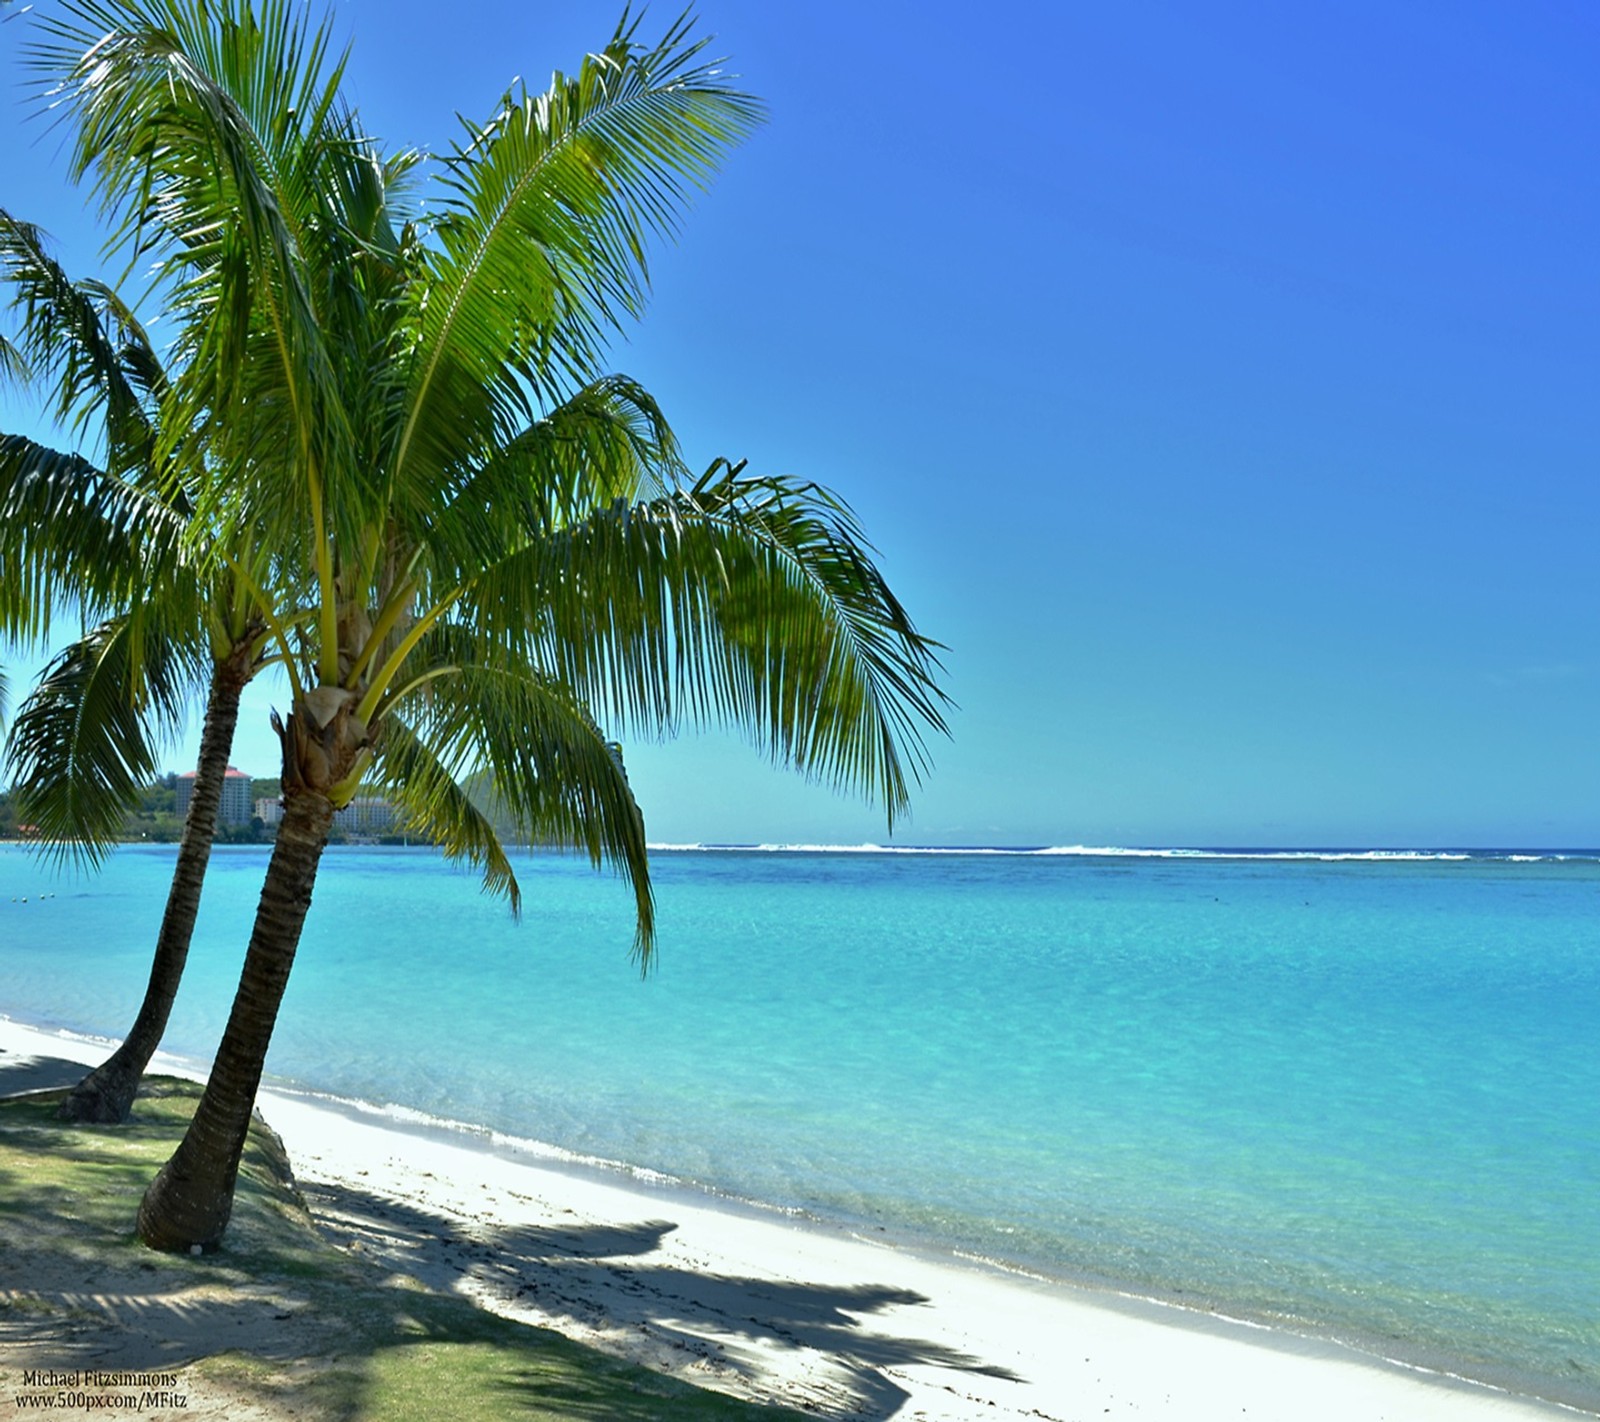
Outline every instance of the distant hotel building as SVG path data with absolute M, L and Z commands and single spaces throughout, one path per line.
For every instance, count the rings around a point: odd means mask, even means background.
M 403 818 L 388 801 L 381 797 L 359 796 L 334 814 L 334 827 L 349 834 L 374 837 L 399 833 L 403 827 Z
M 252 819 L 252 778 L 230 765 L 225 773 L 218 815 L 218 825 L 223 826 L 246 825 Z M 175 783 L 176 795 L 175 810 L 179 818 L 186 818 L 193 795 L 196 773 L 188 772 L 178 776 Z
M 380 797 L 357 797 L 334 814 L 334 829 L 360 837 L 375 837 L 399 833 L 403 830 L 403 818 L 387 800 Z M 281 800 L 277 798 L 262 798 L 255 803 L 255 815 L 270 827 L 281 823 L 283 813 Z

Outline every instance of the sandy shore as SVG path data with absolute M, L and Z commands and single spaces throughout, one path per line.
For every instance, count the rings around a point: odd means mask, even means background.
M 588 1169 L 472 1135 L 398 1123 L 388 1115 L 278 1091 L 262 1092 L 260 1111 L 284 1139 L 306 1198 L 330 1239 L 398 1272 L 700 1384 L 837 1418 L 970 1419 L 1067 1419 L 1140 1416 L 1200 1422 L 1244 1417 L 1318 1422 L 1481 1422 L 1583 1415 L 1384 1362 L 1359 1353 L 1181 1309 L 1060 1286 L 901 1248 L 618 1173 Z M 0 1020 L 0 1092 L 71 1083 L 74 1063 L 100 1060 L 104 1046 Z

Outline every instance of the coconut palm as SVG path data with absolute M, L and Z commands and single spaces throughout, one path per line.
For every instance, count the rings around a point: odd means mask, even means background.
M 152 470 L 155 420 L 168 378 L 145 332 L 113 289 L 97 281 L 72 282 L 49 253 L 38 229 L 0 210 L 0 271 L 11 292 L 20 334 L 8 347 L 12 375 L 53 385 L 53 415 L 70 432 L 85 436 L 97 425 L 104 467 L 16 434 L 0 435 L 0 550 L 11 573 L 5 623 L 13 633 L 46 632 L 52 603 L 76 601 L 94 624 L 54 658 L 19 710 L 5 757 L 19 798 L 47 844 L 93 862 L 107 853 L 134 798 L 157 772 L 156 750 L 196 689 L 205 687 L 205 716 L 194 788 L 143 1002 L 120 1047 L 71 1091 L 60 1111 L 67 1120 L 124 1121 L 145 1068 L 161 1039 L 182 976 L 207 866 L 243 688 L 261 667 L 263 633 L 230 573 L 200 582 L 181 545 L 194 479 L 158 485 Z
M 193 311 L 209 313 L 203 343 L 217 357 L 185 371 L 176 406 L 212 415 L 206 438 L 248 477 L 208 486 L 197 507 L 224 549 L 245 526 L 307 567 L 314 585 L 309 617 L 290 624 L 276 588 L 259 586 L 255 605 L 291 681 L 280 732 L 284 810 L 232 1012 L 190 1130 L 141 1203 L 140 1235 L 156 1248 L 215 1248 L 225 1228 L 243 1137 L 334 813 L 365 783 L 380 787 L 452 854 L 466 855 L 518 906 L 515 867 L 462 781 L 485 775 L 526 838 L 576 847 L 629 879 L 636 908 L 635 954 L 647 964 L 655 931 L 644 830 L 614 735 L 666 733 L 687 721 L 740 725 L 782 764 L 882 799 L 893 824 L 923 763 L 923 732 L 943 727 L 934 653 L 891 593 L 847 507 L 821 488 L 719 461 L 697 481 L 686 476 L 654 404 L 627 379 L 599 375 L 607 333 L 643 308 L 647 243 L 673 229 L 684 200 L 757 117 L 756 106 L 711 68 L 685 22 L 648 47 L 626 16 L 608 45 L 539 95 L 515 92 L 443 160 L 427 220 L 403 205 L 410 159 L 388 160 L 352 136 L 340 181 L 314 183 L 274 155 L 301 117 L 282 108 L 284 55 L 319 56 L 291 13 L 270 4 L 187 7 L 72 4 L 53 51 L 79 124 L 79 163 L 141 239 L 179 246 Z

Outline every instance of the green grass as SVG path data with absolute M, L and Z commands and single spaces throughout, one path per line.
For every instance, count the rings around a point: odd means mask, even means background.
M 743 1403 L 616 1360 L 545 1330 L 495 1316 L 456 1296 L 429 1292 L 411 1279 L 378 1279 L 375 1270 L 323 1240 L 293 1185 L 281 1147 L 271 1132 L 253 1126 L 224 1251 L 202 1258 L 152 1253 L 138 1243 L 132 1224 L 144 1187 L 176 1145 L 200 1090 L 187 1082 L 148 1081 L 129 1124 L 115 1127 L 72 1125 L 54 1119 L 61 1093 L 0 1101 L 0 1279 L 19 1282 L 0 1292 L 0 1394 L 16 1387 L 23 1366 L 180 1369 L 188 1384 L 324 1422 L 392 1422 L 423 1417 L 651 1422 L 704 1418 L 772 1422 L 797 1414 Z

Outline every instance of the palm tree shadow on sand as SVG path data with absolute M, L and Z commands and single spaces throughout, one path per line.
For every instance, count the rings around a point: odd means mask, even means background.
M 312 1211 L 331 1237 L 432 1287 L 471 1293 L 498 1311 L 561 1329 L 568 1324 L 623 1342 L 639 1361 L 682 1365 L 688 1353 L 696 1382 L 734 1382 L 736 1391 L 759 1395 L 782 1355 L 806 1351 L 818 1355 L 798 1404 L 819 1415 L 872 1419 L 895 1417 L 910 1396 L 892 1375 L 900 1369 L 935 1367 L 963 1374 L 1023 1382 L 1015 1372 L 934 1341 L 864 1326 L 864 1319 L 929 1301 L 917 1291 L 875 1283 L 847 1285 L 720 1275 L 670 1262 L 650 1262 L 677 1225 L 664 1219 L 625 1225 L 546 1225 L 509 1227 L 460 1217 L 348 1187 L 303 1186 Z
M 0 1049 L 0 1099 L 72 1087 L 82 1076 L 85 1069 L 82 1063 L 55 1057 L 37 1056 Z
M 1022 1382 L 1018 1374 L 935 1341 L 899 1334 L 866 1321 L 928 1300 L 915 1290 L 875 1283 L 844 1285 L 714 1274 L 661 1256 L 675 1222 L 494 1224 L 347 1186 L 300 1186 L 323 1237 L 390 1278 L 405 1275 L 442 1294 L 470 1296 L 513 1321 L 586 1334 L 589 1341 L 652 1367 L 666 1365 L 692 1382 L 770 1399 L 772 1376 L 802 1352 L 816 1355 L 784 1400 L 818 1417 L 888 1419 L 898 1415 L 910 1396 L 892 1374 L 906 1368 L 940 1368 L 959 1374 Z M 359 1352 L 360 1342 L 336 1309 L 331 1315 L 319 1293 L 284 1278 L 266 1291 L 247 1289 L 235 1299 L 197 1297 L 193 1290 L 233 1268 L 228 1250 L 207 1263 L 172 1259 L 175 1274 L 152 1274 L 141 1250 L 113 1277 L 96 1268 L 41 1299 L 48 1311 L 0 1320 L 0 1347 L 27 1357 L 46 1346 L 51 1366 L 172 1366 L 213 1353 L 220 1340 L 248 1341 L 252 1354 L 281 1365 L 318 1350 Z M 0 1051 L 0 1099 L 62 1091 L 82 1075 L 80 1063 Z M 28 1194 L 23 1181 L 0 1181 L 7 1202 L 50 1234 L 72 1230 L 70 1219 L 54 1220 L 58 1200 Z M 549 1378 L 530 1378 L 500 1384 L 526 1393 L 529 1405 L 548 1403 Z M 109 1149 L 125 1127 L 92 1128 L 75 1153 L 96 1153 L 100 1130 Z M 395 1299 L 414 1310 L 416 1295 L 396 1288 Z M 130 1216 L 143 1176 L 127 1195 Z

